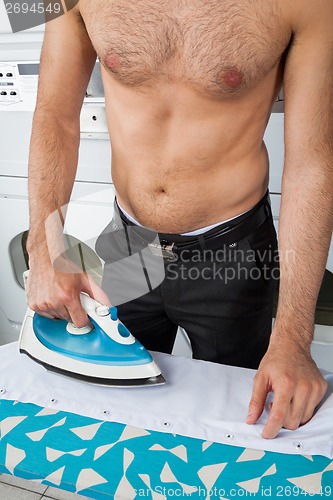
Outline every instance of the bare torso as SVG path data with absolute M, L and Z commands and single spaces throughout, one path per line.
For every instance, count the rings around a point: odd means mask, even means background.
M 100 59 L 106 98 L 106 105 L 112 149 L 112 175 L 120 205 L 143 225 L 160 232 L 179 233 L 196 229 L 234 216 L 252 207 L 265 193 L 268 183 L 268 158 L 263 138 L 271 108 L 281 84 L 285 54 L 291 38 L 291 29 L 283 16 L 283 0 L 154 0 L 81 0 L 79 5 L 88 33 Z

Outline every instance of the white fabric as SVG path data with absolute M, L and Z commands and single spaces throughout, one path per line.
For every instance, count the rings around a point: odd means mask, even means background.
M 323 455 L 333 459 L 333 374 L 324 374 L 329 386 L 325 399 L 310 422 L 295 431 L 282 429 L 277 438 L 270 440 L 262 439 L 261 433 L 268 414 L 266 409 L 257 424 L 251 426 L 244 423 L 252 390 L 252 381 L 255 371 L 158 353 L 154 353 L 154 358 L 160 367 L 167 382 L 164 386 L 122 389 L 96 386 L 47 371 L 25 355 L 18 352 L 17 342 L 0 347 L 0 397 L 71 412 L 99 419 L 119 422 L 145 429 L 178 434 L 201 439 L 262 450 L 307 455 Z
M 250 209 L 246 211 L 233 217 L 216 223 L 199 229 L 184 233 L 179 234 L 182 236 L 196 236 L 204 233 L 209 231 L 214 228 L 222 224 L 229 222 L 246 213 L 250 210 Z M 129 220 L 134 224 L 138 226 L 143 227 L 138 221 L 129 214 L 120 206 L 118 202 L 117 201 L 119 209 L 123 212 L 123 213 L 126 217 Z

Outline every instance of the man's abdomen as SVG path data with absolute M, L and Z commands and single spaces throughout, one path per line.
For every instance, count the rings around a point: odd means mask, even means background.
M 171 160 L 167 167 L 163 165 L 157 166 L 154 173 L 154 165 L 148 154 L 146 161 L 127 164 L 126 159 L 118 164 L 113 162 L 112 172 L 119 204 L 142 225 L 158 232 L 171 233 L 181 233 L 201 228 L 214 223 L 221 222 L 242 213 L 251 208 L 259 201 L 267 190 L 268 180 L 268 162 L 265 150 L 256 157 L 249 157 L 236 164 L 222 159 L 216 163 L 208 160 L 199 168 L 194 158 L 183 159 L 184 163 Z
M 249 209 L 259 201 L 267 190 L 268 178 L 268 155 L 262 140 L 269 112 L 270 102 L 264 97 L 222 102 L 201 97 L 186 89 L 179 89 L 170 96 L 163 87 L 156 90 L 156 95 L 137 94 L 127 93 L 129 99 L 124 99 L 124 90 L 116 96 L 119 85 L 115 84 L 115 97 L 107 101 L 109 127 L 112 146 L 112 176 L 120 205 L 142 225 L 154 230 L 167 233 L 181 233 L 201 228 L 235 216 Z

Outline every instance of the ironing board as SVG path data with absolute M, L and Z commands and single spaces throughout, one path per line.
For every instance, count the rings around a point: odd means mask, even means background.
M 313 497 L 322 498 L 333 498 L 333 461 L 322 456 L 311 456 L 293 455 L 255 450 L 137 428 L 122 424 L 94 419 L 70 413 L 3 399 L 0 403 L 1 436 L 0 445 L 0 472 L 9 473 L 27 480 L 32 480 L 97 499 L 133 500 L 142 498 L 161 500 L 176 497 L 223 499 L 249 496 L 259 498 Z
M 143 498 L 158 500 L 180 497 L 222 499 L 246 496 L 281 498 L 307 496 L 322 498 L 333 498 L 333 375 L 328 374 L 329 394 L 315 418 L 308 424 L 294 433 L 284 430 L 280 439 L 264 440 L 259 435 L 264 423 L 248 426 L 242 422 L 252 385 L 253 371 L 171 356 L 160 353 L 154 354 L 167 380 L 165 386 L 148 389 L 116 389 L 95 387 L 48 372 L 41 366 L 18 352 L 17 343 L 0 347 L 0 472 L 8 473 L 97 499 L 133 500 Z

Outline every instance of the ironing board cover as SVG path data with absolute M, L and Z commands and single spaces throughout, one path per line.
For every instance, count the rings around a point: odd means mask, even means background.
M 143 498 L 161 500 L 175 497 L 224 499 L 248 496 L 259 498 L 275 498 L 298 497 L 333 498 L 333 460 L 320 456 L 289 455 L 255 450 L 137 428 L 122 424 L 93 419 L 70 413 L 2 399 L 0 403 L 0 472 L 10 473 L 25 479 L 37 481 L 96 499 L 113 499 L 125 500 Z

